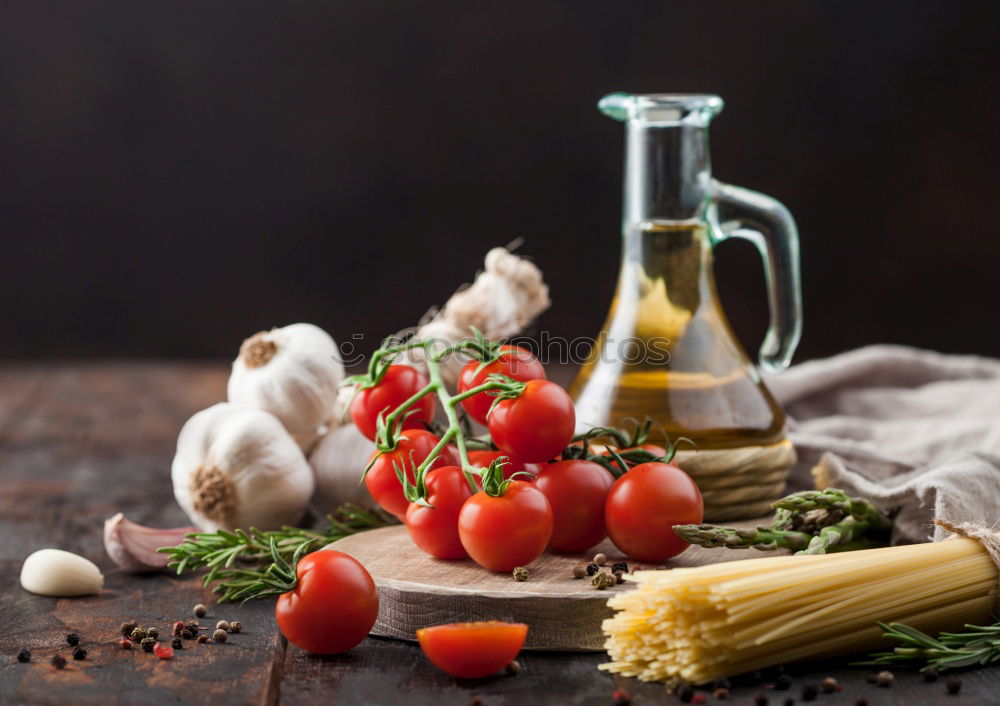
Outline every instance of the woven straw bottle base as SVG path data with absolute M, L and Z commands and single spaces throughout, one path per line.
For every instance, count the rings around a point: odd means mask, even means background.
M 788 472 L 796 459 L 794 447 L 787 438 L 775 444 L 728 449 L 693 451 L 678 451 L 675 462 L 697 482 L 705 501 L 705 522 L 717 522 L 761 517 L 770 513 L 770 504 L 783 496 Z

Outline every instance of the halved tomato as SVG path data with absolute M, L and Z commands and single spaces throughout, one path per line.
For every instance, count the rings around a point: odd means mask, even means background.
M 450 675 L 461 678 L 480 678 L 496 673 L 510 663 L 517 656 L 526 638 L 529 625 L 497 621 L 454 623 L 419 629 L 415 631 L 422 650 L 431 662 Z

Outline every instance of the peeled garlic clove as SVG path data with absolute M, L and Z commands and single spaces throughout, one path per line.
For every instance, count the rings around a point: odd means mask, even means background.
M 67 597 L 89 595 L 99 593 L 103 586 L 104 578 L 97 566 L 86 558 L 66 551 L 50 548 L 37 550 L 25 560 L 20 575 L 20 581 L 23 588 L 29 592 L 44 596 Z
M 345 375 L 336 342 L 319 327 L 305 323 L 298 323 L 261 332 L 245 340 L 233 365 L 227 388 L 229 402 L 263 410 L 275 415 L 304 450 L 310 449 L 319 437 L 338 423 L 336 403 L 339 385 Z
M 316 491 L 315 506 L 323 513 L 331 512 L 345 502 L 369 506 L 374 505 L 373 500 L 362 480 L 363 471 L 376 446 L 352 424 L 345 424 L 329 433 L 319 441 L 308 459 L 316 478 Z
M 195 525 L 206 531 L 258 528 L 267 531 L 294 524 L 301 519 L 314 489 L 313 473 L 302 451 L 275 416 L 267 412 L 226 403 L 220 403 L 198 413 L 189 419 L 180 432 L 171 471 L 175 497 Z
M 128 571 L 139 572 L 155 571 L 165 568 L 170 559 L 169 555 L 156 551 L 162 547 L 175 546 L 181 543 L 187 535 L 199 531 L 196 527 L 190 526 L 178 528 L 160 529 L 146 527 L 127 520 L 121 512 L 105 520 L 104 531 L 104 546 L 109 556 L 116 565 Z

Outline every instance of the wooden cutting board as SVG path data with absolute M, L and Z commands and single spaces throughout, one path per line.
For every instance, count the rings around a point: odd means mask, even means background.
M 379 617 L 372 631 L 375 635 L 414 640 L 417 628 L 460 621 L 498 620 L 527 623 L 530 627 L 525 649 L 602 651 L 604 640 L 600 623 L 612 613 L 605 603 L 612 594 L 631 588 L 627 582 L 604 590 L 594 589 L 589 578 L 573 579 L 573 566 L 588 563 L 596 552 L 606 553 L 609 563 L 623 559 L 631 567 L 637 563 L 629 560 L 607 540 L 585 556 L 546 553 L 529 566 L 528 581 L 516 582 L 511 575 L 487 571 L 470 560 L 439 560 L 426 555 L 412 543 L 404 526 L 393 526 L 351 535 L 328 546 L 357 558 L 370 572 L 379 590 L 380 604 Z M 697 566 L 740 559 L 773 556 L 779 553 L 748 550 L 709 549 L 693 546 L 664 565 L 671 568 Z M 752 527 L 767 520 L 733 522 L 736 527 Z M 643 568 L 656 568 L 645 563 Z

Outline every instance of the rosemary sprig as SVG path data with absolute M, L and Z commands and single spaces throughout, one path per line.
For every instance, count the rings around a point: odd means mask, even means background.
M 775 502 L 772 506 L 776 511 L 772 524 L 751 529 L 742 529 L 705 524 L 697 525 L 676 525 L 673 530 L 687 542 L 706 547 L 724 547 L 732 549 L 754 548 L 759 550 L 792 549 L 798 554 L 821 554 L 874 546 L 888 542 L 893 520 L 865 499 L 852 498 L 839 489 L 827 489 L 820 491 L 804 491 L 792 494 Z
M 906 664 L 925 662 L 920 671 L 935 669 L 939 671 L 994 663 L 1000 660 L 1000 622 L 987 626 L 964 625 L 968 632 L 955 633 L 943 632 L 936 639 L 921 631 L 901 623 L 879 623 L 884 637 L 901 642 L 902 646 L 895 647 L 892 651 L 873 653 L 871 661 L 859 663 L 859 665 Z
M 348 535 L 389 524 L 394 521 L 381 510 L 370 511 L 354 504 L 344 504 L 327 517 L 328 526 L 317 530 L 289 527 L 271 531 L 262 531 L 255 529 L 189 534 L 180 545 L 158 549 L 171 557 L 168 565 L 180 574 L 202 568 L 209 569 L 203 579 L 204 585 L 215 584 L 212 590 L 220 595 L 219 601 L 246 600 L 284 592 L 294 585 L 294 568 L 301 556 Z

